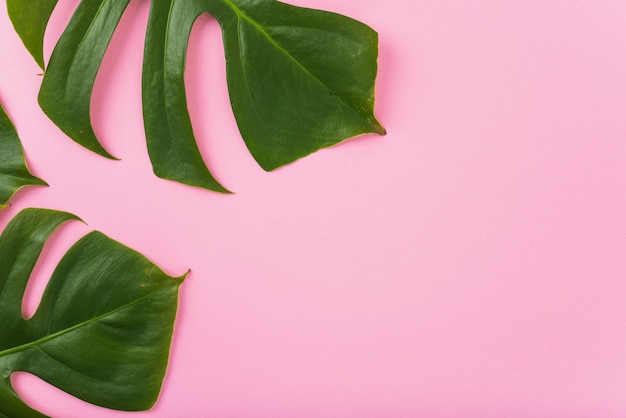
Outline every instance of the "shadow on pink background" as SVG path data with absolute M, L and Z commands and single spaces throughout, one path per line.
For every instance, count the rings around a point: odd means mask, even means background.
M 19 130 L 30 166 L 51 187 L 26 189 L 15 195 L 12 208 L 0 214 L 1 228 L 23 207 L 46 207 L 74 212 L 88 223 L 64 226 L 44 252 L 25 301 L 25 314 L 34 310 L 46 280 L 63 253 L 82 235 L 95 228 L 148 256 L 172 275 L 193 269 L 182 289 L 171 360 L 160 400 L 151 412 L 133 414 L 111 411 L 85 404 L 24 373 L 13 377 L 20 393 L 31 405 L 54 417 L 625 417 L 626 411 L 626 2 L 614 0 L 545 1 L 297 0 L 290 3 L 339 12 L 367 23 L 380 33 L 380 54 L 376 114 L 390 134 L 364 136 L 320 152 L 270 174 L 263 172 L 250 157 L 236 128 L 228 100 L 219 27 L 211 17 L 202 17 L 193 31 L 187 69 L 189 105 L 202 153 L 219 180 L 238 194 L 229 197 L 155 178 L 146 153 L 140 99 L 141 58 L 149 0 L 131 2 L 97 80 L 93 114 L 96 131 L 119 162 L 106 160 L 74 144 L 46 119 L 36 104 L 40 72 L 13 31 L 3 5 L 0 9 L 0 98 Z M 61 0 L 47 34 L 47 56 L 78 0 Z

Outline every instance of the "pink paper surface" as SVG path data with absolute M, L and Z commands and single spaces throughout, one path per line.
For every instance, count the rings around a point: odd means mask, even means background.
M 63 253 L 81 236 L 95 228 L 145 254 L 173 276 L 192 270 L 182 289 L 170 364 L 159 402 L 153 410 L 142 414 L 110 411 L 84 403 L 27 374 L 14 375 L 13 382 L 27 403 L 55 417 L 626 417 L 626 2 L 615 0 L 475 0 L 293 0 L 292 4 L 340 12 L 371 25 L 381 35 L 376 114 L 390 134 L 361 136 L 268 174 L 249 155 L 235 125 L 228 99 L 220 30 L 213 18 L 203 16 L 193 30 L 187 72 L 189 107 L 202 153 L 219 181 L 238 194 L 226 196 L 158 179 L 152 173 L 145 146 L 140 98 L 142 46 L 150 1 L 131 1 L 98 77 L 92 112 L 95 128 L 104 145 L 122 161 L 110 161 L 85 150 L 62 134 L 38 109 L 39 70 L 12 29 L 4 6 L 0 8 L 0 97 L 22 137 L 29 164 L 51 187 L 23 189 L 0 215 L 0 228 L 23 207 L 42 207 L 71 211 L 86 221 L 63 226 L 45 250 L 25 299 L 24 312 L 32 312 L 51 272 Z M 78 0 L 60 0 L 45 41 L 47 58 Z

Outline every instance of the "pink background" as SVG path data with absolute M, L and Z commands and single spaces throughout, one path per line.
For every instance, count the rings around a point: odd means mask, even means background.
M 89 224 L 67 224 L 46 249 L 25 301 L 25 313 L 32 312 L 53 267 L 71 244 L 94 228 L 140 251 L 175 276 L 193 269 L 182 290 L 170 365 L 159 403 L 150 413 L 117 413 L 83 403 L 24 373 L 13 377 L 19 392 L 33 406 L 55 417 L 571 417 L 625 417 L 626 405 L 626 2 L 619 0 L 473 0 L 291 0 L 293 4 L 336 11 L 370 24 L 381 35 L 376 114 L 390 133 L 385 137 L 368 135 L 320 152 L 273 173 L 266 173 L 252 160 L 239 135 L 228 103 L 220 29 L 211 17 L 203 17 L 192 33 L 188 71 L 189 106 L 202 152 L 220 182 L 238 194 L 226 196 L 158 179 L 152 174 L 145 147 L 140 102 L 141 57 L 149 0 L 131 2 L 97 80 L 93 116 L 96 131 L 119 162 L 103 159 L 73 143 L 45 118 L 36 103 L 40 72 L 11 28 L 4 6 L 0 8 L 0 97 L 21 134 L 32 171 L 49 182 L 50 188 L 25 188 L 13 198 L 13 207 L 0 214 L 0 228 L 23 207 L 46 207 L 74 212 Z M 61 0 L 48 31 L 46 56 L 78 0 Z

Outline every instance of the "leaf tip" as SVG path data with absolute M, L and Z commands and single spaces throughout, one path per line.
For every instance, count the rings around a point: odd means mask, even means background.
M 189 269 L 182 275 L 174 278 L 174 280 L 178 281 L 180 285 L 183 282 L 191 272 L 191 269 Z
M 219 193 L 227 194 L 234 194 L 234 192 L 226 188 L 214 179 L 210 182 L 213 184 L 208 184 L 204 187 L 208 189 Z
M 228 195 L 235 194 L 233 191 L 231 191 L 220 184 L 214 181 L 213 184 L 201 186 L 202 187 L 208 190 Z
M 97 145 L 95 144 L 86 145 L 78 141 L 71 136 L 70 137 L 83 146 L 91 151 L 92 151 L 101 156 L 113 161 L 121 161 L 121 158 L 119 158 L 115 156 L 110 153 L 103 147 L 98 143 Z
M 85 225 L 88 225 L 88 223 L 78 216 L 72 213 L 66 212 L 58 212 L 60 213 L 64 213 L 67 217 L 67 219 L 65 220 L 72 221 L 77 221 Z
M 115 161 L 121 161 L 121 158 L 116 157 L 108 152 L 106 151 L 98 152 L 98 154 L 99 154 L 110 160 Z
M 374 120 L 372 124 L 372 126 L 373 132 L 382 136 L 388 135 L 386 130 L 378 121 Z
M 49 185 L 47 182 L 40 178 L 35 176 L 33 176 L 34 184 L 32 185 L 38 186 L 49 187 Z

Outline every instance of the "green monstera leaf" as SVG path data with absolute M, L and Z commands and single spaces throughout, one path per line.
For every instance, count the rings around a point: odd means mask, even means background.
M 149 409 L 157 399 L 166 369 L 177 306 L 178 290 L 183 278 L 171 278 L 143 256 L 98 232 L 89 233 L 72 247 L 59 263 L 48 284 L 36 313 L 28 320 L 21 313 L 22 298 L 34 266 L 48 237 L 63 222 L 77 218 L 71 214 L 43 209 L 26 209 L 19 213 L 8 225 L 0 237 L 0 417 L 24 418 L 45 416 L 26 405 L 11 387 L 10 374 L 19 371 L 29 372 L 67 392 L 90 403 L 113 409 L 134 411 Z
M 22 146 L 15 128 L 1 104 L 0 105 L 0 210 L 6 207 L 9 200 L 14 193 L 21 188 L 28 185 L 40 185 L 47 186 L 47 183 L 31 174 L 27 167 Z
M 8 0 L 7 5 L 8 11 L 18 34 L 31 54 L 42 69 L 44 68 L 43 44 L 45 30 L 49 19 L 58 1 L 59 0 L 40 0 L 32 2 L 30 1 L 12 1 Z
M 334 13 L 292 6 L 273 0 L 152 0 L 146 37 L 143 71 L 143 111 L 148 149 L 155 173 L 160 177 L 221 192 L 228 192 L 212 175 L 204 163 L 193 133 L 186 102 L 184 78 L 186 51 L 192 26 L 198 16 L 206 12 L 212 14 L 221 25 L 226 56 L 227 80 L 231 103 L 241 134 L 252 155 L 265 170 L 272 170 L 348 138 L 367 133 L 385 134 L 385 130 L 374 117 L 374 87 L 377 70 L 378 40 L 376 32 L 362 23 Z M 46 70 L 39 98 L 41 107 L 66 134 L 84 146 L 104 156 L 112 157 L 100 143 L 93 131 L 90 120 L 90 101 L 95 78 L 106 49 L 129 0 L 82 0 L 56 47 Z M 9 14 L 17 31 L 37 61 L 43 63 L 42 47 L 44 30 L 57 0 L 7 0 Z

